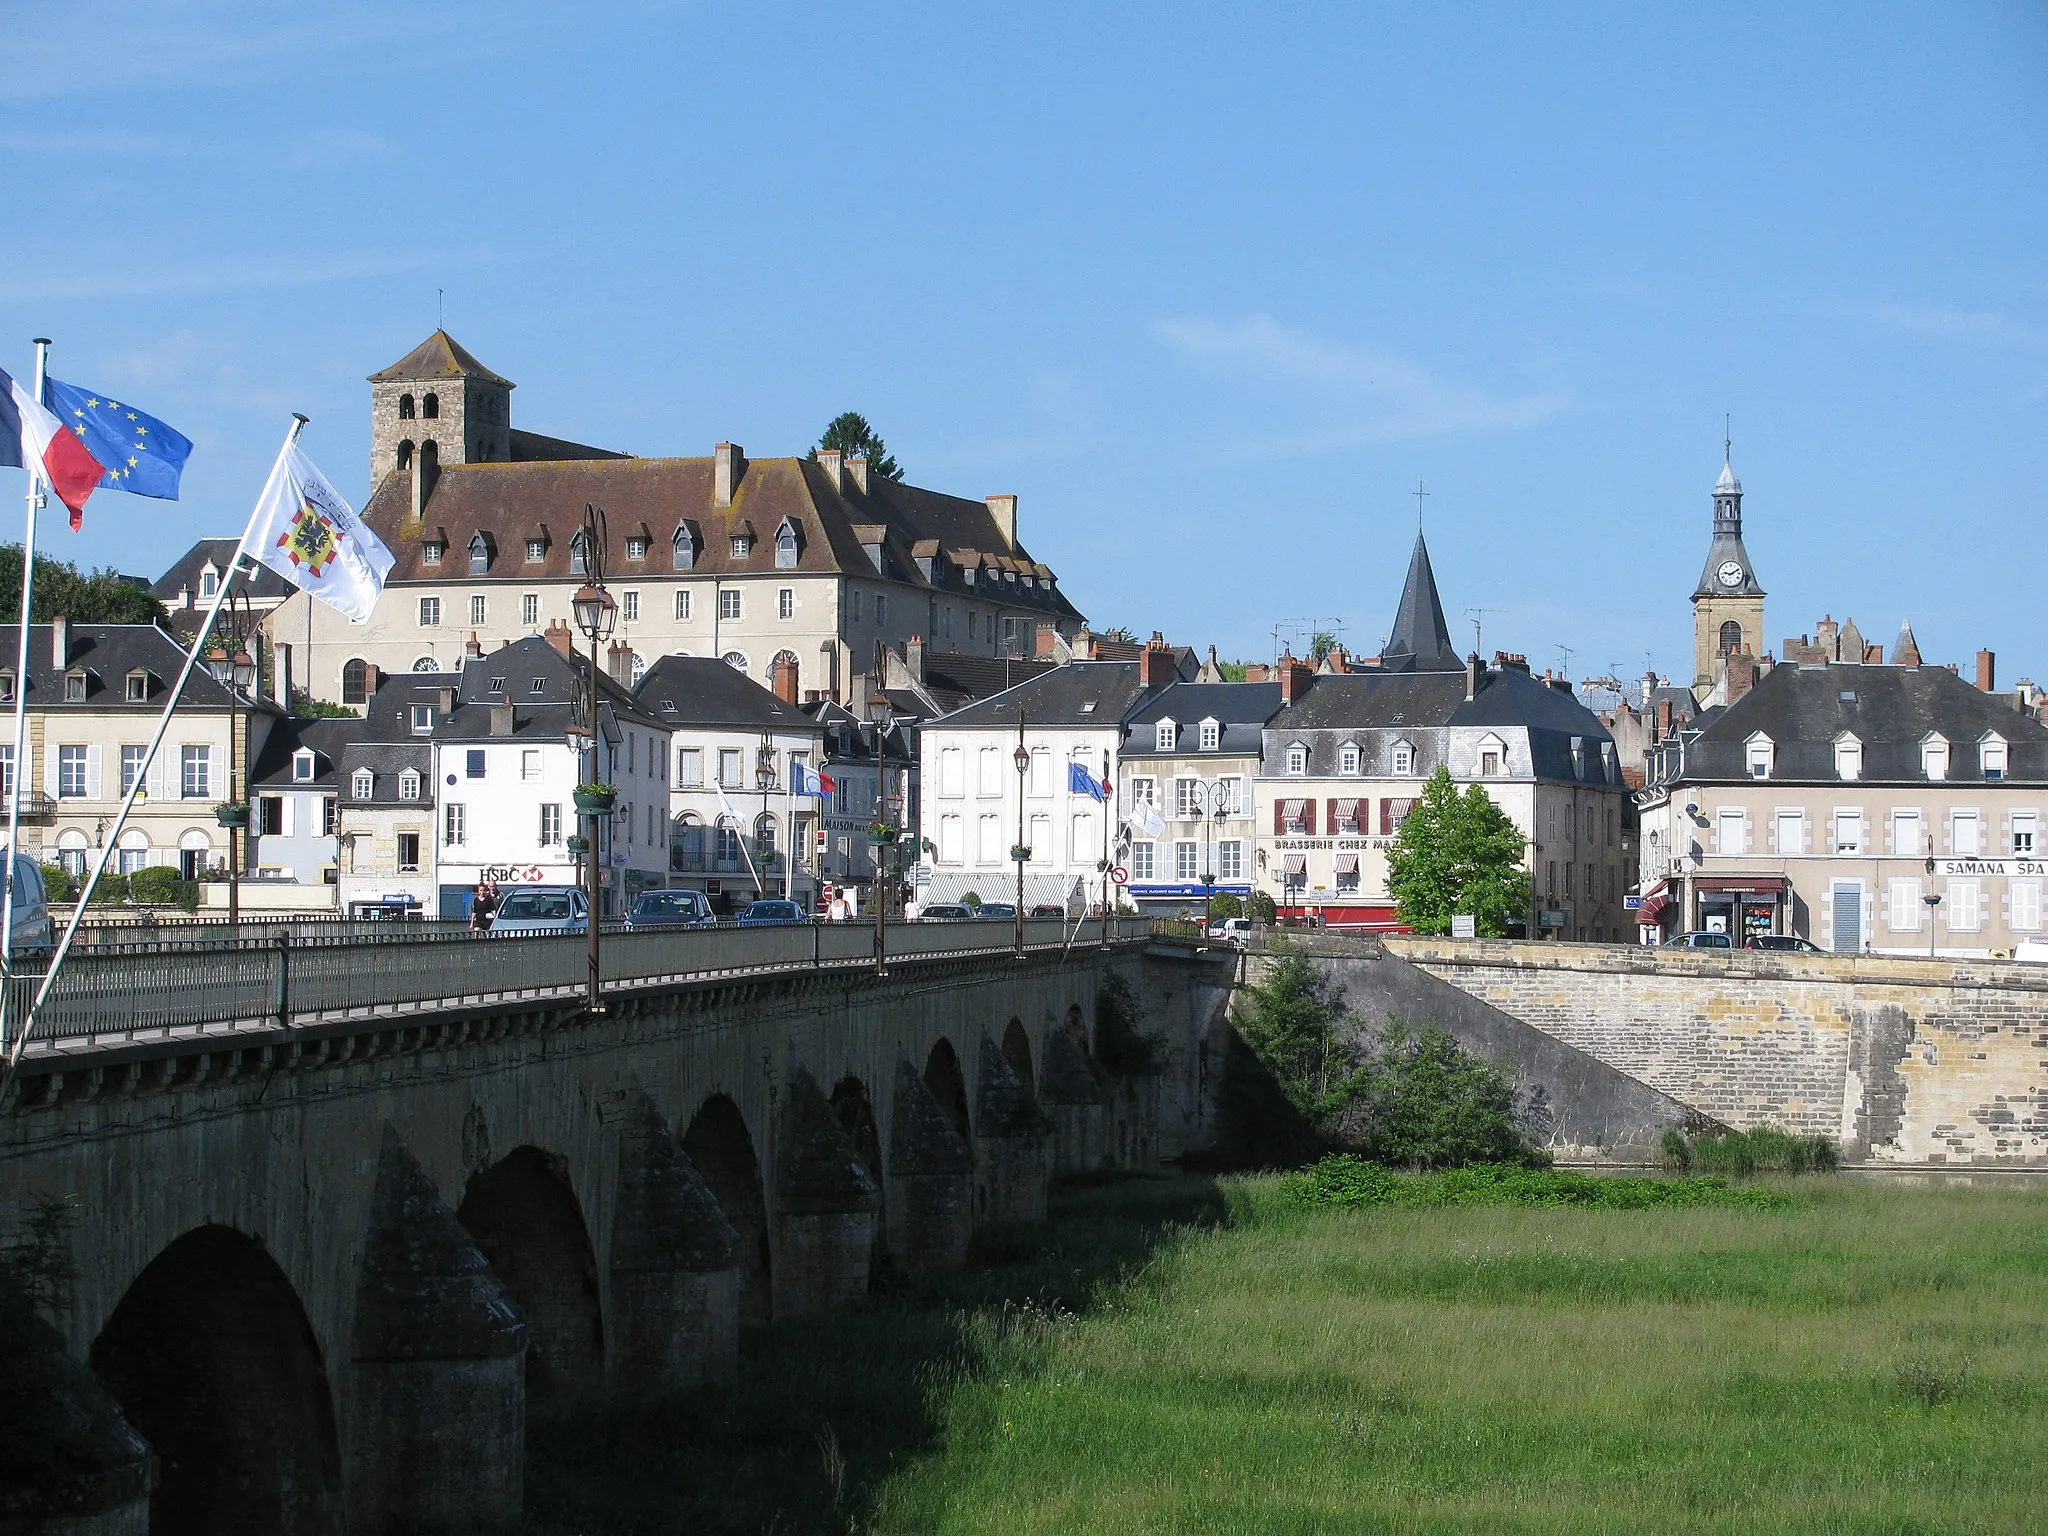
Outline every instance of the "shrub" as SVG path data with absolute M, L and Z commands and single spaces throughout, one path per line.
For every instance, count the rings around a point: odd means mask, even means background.
M 1244 916 L 1244 902 L 1233 893 L 1219 893 L 1212 896 L 1210 903 L 1210 913 L 1212 921 L 1219 921 Z
M 1835 1171 L 1840 1160 L 1837 1144 L 1829 1137 L 1795 1135 L 1773 1127 L 1760 1127 L 1747 1132 L 1731 1132 L 1693 1138 L 1686 1144 L 1686 1166 L 1707 1171 L 1745 1177 L 1758 1172 L 1802 1173 Z
M 165 866 L 152 866 L 137 871 L 126 879 L 127 894 L 136 903 L 146 905 L 179 906 L 189 910 L 196 906 L 197 894 L 196 883 L 182 880 L 176 869 Z
M 1347 1208 L 1495 1205 L 1637 1209 L 1657 1207 L 1724 1206 L 1782 1209 L 1795 1203 L 1787 1195 L 1753 1186 L 1732 1186 L 1722 1178 L 1661 1179 L 1605 1176 L 1504 1164 L 1476 1165 L 1424 1175 L 1402 1174 L 1355 1155 L 1335 1155 L 1281 1181 L 1286 1196 L 1299 1206 Z
M 44 864 L 40 866 L 48 900 L 55 902 L 75 900 L 79 887 L 79 881 L 62 865 Z
M 970 890 L 961 898 L 962 904 L 973 910 L 978 910 L 983 903 L 983 899 L 978 892 Z
M 1276 924 L 1277 907 L 1273 897 L 1267 892 L 1256 890 L 1246 900 L 1246 913 L 1256 924 L 1270 928 Z
M 1668 1170 L 1685 1171 L 1691 1167 L 1690 1149 L 1686 1137 L 1677 1128 L 1666 1128 L 1660 1138 L 1660 1148 L 1664 1165 Z

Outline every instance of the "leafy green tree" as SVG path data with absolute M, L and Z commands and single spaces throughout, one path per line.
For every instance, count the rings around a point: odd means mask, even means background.
M 1136 632 L 1127 626 L 1121 625 L 1095 632 L 1097 640 L 1126 644 L 1139 644 L 1139 638 Z
M 1368 1057 L 1346 1105 L 1342 1130 L 1364 1155 L 1383 1163 L 1420 1169 L 1529 1160 L 1533 1155 L 1516 1123 L 1517 1093 L 1510 1075 L 1502 1067 L 1465 1051 L 1447 1031 L 1433 1025 L 1412 1033 L 1397 1017 L 1393 1017 Z
M 1210 914 L 1212 919 L 1219 921 L 1244 916 L 1244 905 L 1242 900 L 1232 892 L 1215 893 L 1210 899 Z
M 32 599 L 35 619 L 45 621 L 58 616 L 85 623 L 153 624 L 162 620 L 163 610 L 145 587 L 110 568 L 82 574 L 73 564 L 37 556 Z M 21 578 L 21 545 L 0 545 L 0 622 L 18 621 Z
M 1269 928 L 1275 925 L 1277 914 L 1277 908 L 1273 897 L 1267 892 L 1260 890 L 1254 890 L 1246 901 L 1247 913 L 1255 923 Z
M 1339 640 L 1335 633 L 1327 631 L 1316 631 L 1311 635 L 1309 645 L 1309 661 L 1319 664 L 1335 649 Z
M 1298 948 L 1292 946 L 1276 950 L 1263 981 L 1246 987 L 1236 1023 L 1239 1034 L 1269 1072 L 1297 1113 L 1318 1130 L 1328 1132 L 1343 1117 L 1357 1091 L 1361 1062 L 1348 1042 L 1356 1035 L 1341 993 L 1325 971 Z
M 1243 662 L 1218 660 L 1217 666 L 1225 682 L 1242 682 L 1246 680 L 1246 668 Z
M 1417 934 L 1442 935 L 1450 933 L 1453 914 L 1471 914 L 1480 936 L 1504 937 L 1511 922 L 1525 921 L 1531 905 L 1531 881 L 1521 865 L 1525 839 L 1509 817 L 1475 784 L 1461 796 L 1447 769 L 1439 767 L 1402 826 L 1389 853 L 1388 887 L 1401 922 Z
M 848 411 L 838 415 L 829 423 L 816 446 L 810 451 L 809 458 L 815 461 L 820 450 L 837 450 L 849 457 L 861 457 L 867 460 L 870 473 L 898 481 L 902 480 L 904 471 L 887 450 L 884 442 L 863 416 L 856 412 Z

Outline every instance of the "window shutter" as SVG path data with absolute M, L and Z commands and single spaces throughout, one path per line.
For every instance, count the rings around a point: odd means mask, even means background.
M 1316 836 L 1316 801 L 1312 798 L 1306 799 L 1303 806 L 1304 822 L 1304 833 L 1309 836 Z
M 1326 799 L 1326 827 L 1329 833 L 1334 836 L 1339 822 L 1337 809 L 1338 803 L 1334 796 Z
M 86 762 L 87 777 L 86 792 L 88 800 L 97 801 L 102 798 L 102 764 L 103 748 L 95 743 L 87 747 Z
M 44 779 L 43 792 L 54 797 L 58 788 L 58 744 L 49 741 L 45 747 L 43 773 Z
M 1274 832 L 1276 836 L 1285 834 L 1286 801 L 1281 798 L 1276 798 L 1274 804 Z
M 294 837 L 294 811 L 301 797 L 288 795 L 279 797 L 278 801 L 280 808 L 278 827 L 278 835 L 285 837 Z
M 160 747 L 151 760 L 145 778 L 145 793 L 154 801 L 164 799 L 164 779 L 166 755 Z

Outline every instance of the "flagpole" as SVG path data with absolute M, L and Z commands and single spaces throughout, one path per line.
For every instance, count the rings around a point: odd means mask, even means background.
M 0 1072 L 0 1099 L 10 1082 L 38 1016 L 66 960 L 93 893 L 137 799 L 143 794 L 148 772 L 166 734 L 185 687 L 235 581 L 242 572 L 248 539 L 268 502 L 267 494 L 260 494 L 203 621 L 185 655 L 180 673 L 109 833 L 102 844 L 61 940 L 52 956 L 33 1003 L 9 1051 L 4 1070 Z M 265 485 L 265 493 L 278 475 L 309 417 L 296 413 Z
M 0 978 L 11 977 L 13 971 L 12 926 L 14 911 L 14 886 L 12 858 L 18 846 L 19 810 L 27 736 L 26 698 L 29 678 L 32 586 L 37 514 L 47 497 L 41 481 L 40 462 L 24 452 L 27 486 L 21 599 L 18 610 L 18 654 L 15 678 L 13 762 L 8 796 L 6 845 L 9 857 L 4 896 L 0 896 Z M 46 386 L 48 338 L 35 338 L 34 398 L 41 404 Z M 0 984 L 0 1049 L 5 1049 L 7 1012 L 12 990 Z
M 788 900 L 791 895 L 794 862 L 797 846 L 794 806 L 795 793 L 794 784 L 794 771 L 786 775 L 786 841 L 783 897 Z

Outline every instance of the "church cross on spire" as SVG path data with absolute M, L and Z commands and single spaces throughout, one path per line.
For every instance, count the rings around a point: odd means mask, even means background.
M 1416 492 L 1410 493 L 1418 499 L 1418 534 L 1422 533 L 1424 518 L 1424 499 L 1428 494 L 1425 487 L 1425 483 L 1422 479 L 1418 479 L 1418 488 Z

